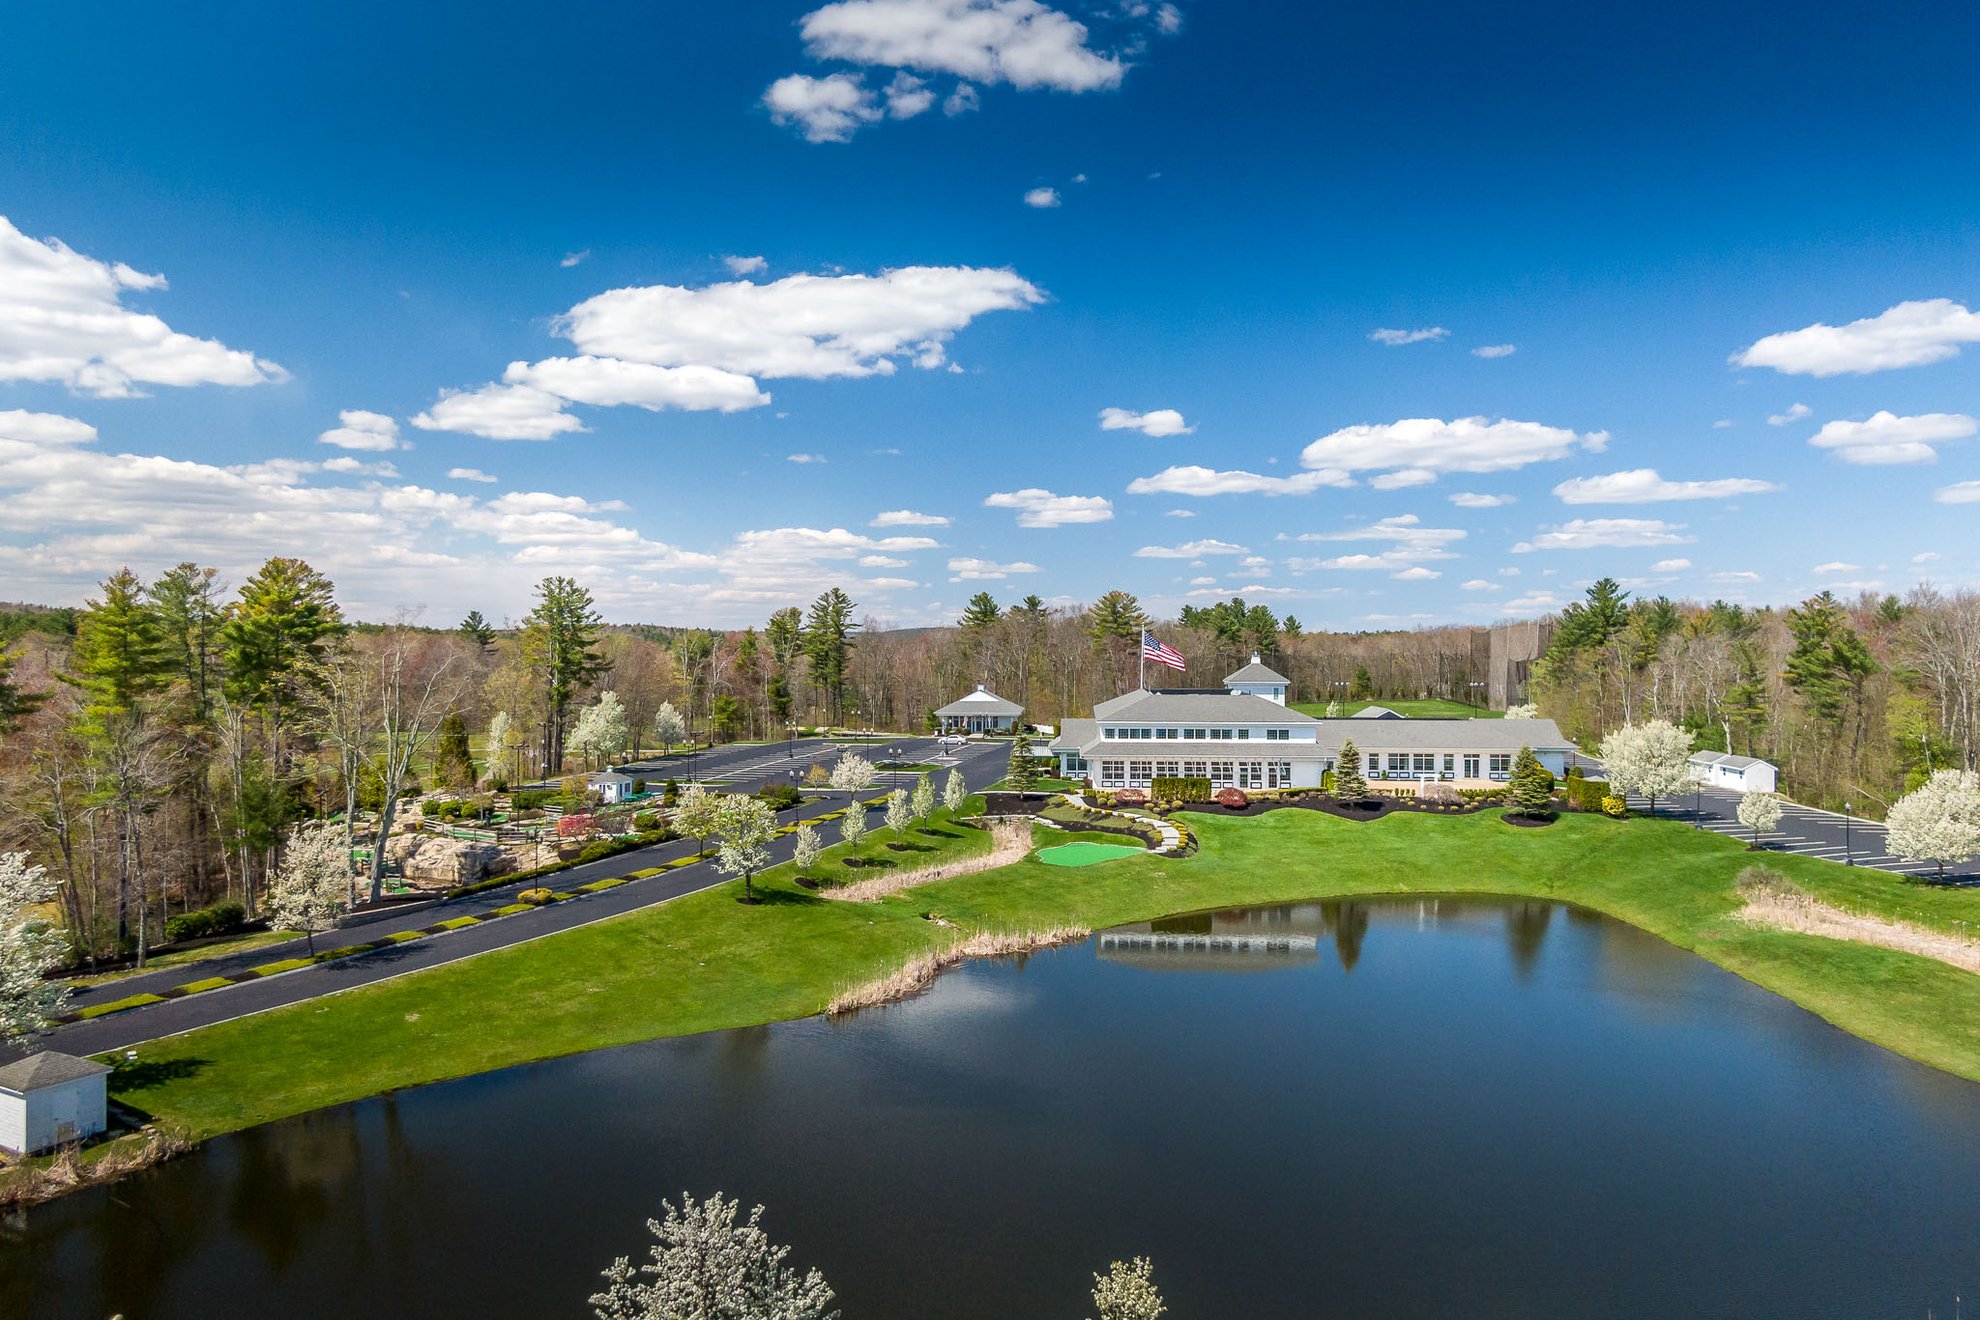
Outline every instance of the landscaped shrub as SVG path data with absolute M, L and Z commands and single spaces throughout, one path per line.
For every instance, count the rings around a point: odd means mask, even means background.
M 168 918 L 165 924 L 165 940 L 169 943 L 232 934 L 242 929 L 245 924 L 245 909 L 239 902 L 222 902 L 207 908 Z
M 1236 787 L 1226 787 L 1215 792 L 1214 799 L 1218 804 L 1230 809 L 1245 809 L 1249 804 L 1249 799 L 1244 790 Z
M 597 822 L 595 817 L 587 813 L 575 813 L 562 816 L 557 823 L 557 832 L 560 838 L 567 839 L 581 838 L 587 836 L 595 831 Z
M 804 797 L 795 784 L 774 782 L 766 784 L 758 791 L 757 796 L 774 811 L 782 810 L 798 805 Z
M 1571 808 L 1577 811 L 1594 813 L 1602 810 L 1603 800 L 1609 796 L 1609 786 L 1605 781 L 1588 779 L 1572 772 L 1565 782 L 1565 791 Z
M 1623 798 L 1615 796 L 1605 796 L 1601 802 L 1601 810 L 1605 815 L 1619 819 L 1625 816 L 1627 812 L 1626 802 Z
M 635 830 L 641 832 L 648 832 L 659 829 L 662 823 L 658 812 L 649 810 L 636 812 L 632 818 L 632 825 Z
M 511 810 L 522 811 L 538 809 L 548 803 L 555 794 L 550 790 L 544 789 L 526 789 L 517 791 L 510 796 Z
M 555 896 L 551 889 L 543 887 L 536 887 L 520 891 L 516 896 L 518 902 L 534 906 L 540 906 L 550 903 Z
M 1156 799 L 1169 802 L 1208 802 L 1211 797 L 1211 781 L 1206 777 L 1191 776 L 1187 777 L 1157 777 L 1152 781 L 1151 792 Z

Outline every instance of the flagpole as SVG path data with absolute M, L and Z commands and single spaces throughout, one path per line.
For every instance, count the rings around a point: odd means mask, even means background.
M 1144 628 L 1144 633 L 1139 645 L 1139 667 L 1138 690 L 1146 691 L 1145 672 L 1147 653 L 1148 634 Z

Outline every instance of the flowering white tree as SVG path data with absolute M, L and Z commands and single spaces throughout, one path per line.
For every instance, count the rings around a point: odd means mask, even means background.
M 1536 704 L 1526 703 L 1508 707 L 1504 714 L 1505 719 L 1534 719 L 1539 718 L 1539 709 Z
M 1602 742 L 1599 752 L 1608 781 L 1618 798 L 1632 792 L 1649 799 L 1653 811 L 1657 798 L 1679 795 L 1692 785 L 1689 759 L 1691 752 L 1691 735 L 1664 720 L 1653 720 L 1612 731 Z
M 1145 1257 L 1137 1257 L 1131 1262 L 1114 1261 L 1106 1275 L 1096 1274 L 1092 1297 L 1098 1320 L 1156 1320 L 1168 1310 L 1152 1280 L 1152 1263 Z
M 958 815 L 967 796 L 967 790 L 964 778 L 959 769 L 953 769 L 946 778 L 942 796 L 943 804 L 953 818 Z
M 713 831 L 717 844 L 716 869 L 733 876 L 740 875 L 745 885 L 744 902 L 754 902 L 752 876 L 769 864 L 768 845 L 777 830 L 774 812 L 762 799 L 753 795 L 732 794 L 721 797 L 714 813 Z
M 906 790 L 897 788 L 889 794 L 885 811 L 885 823 L 887 828 L 893 832 L 897 841 L 904 840 L 906 830 L 912 822 L 912 808 L 909 795 Z
M 291 830 L 283 860 L 270 883 L 266 898 L 270 924 L 273 928 L 303 931 L 313 958 L 314 934 L 334 928 L 348 906 L 348 855 L 341 830 L 334 825 L 299 825 Z
M 1341 707 L 1338 700 L 1330 700 L 1325 708 L 1324 717 L 1328 719 L 1341 718 Z
M 1946 864 L 1980 854 L 1980 774 L 1970 770 L 1947 770 L 1935 772 L 1924 784 L 1892 805 L 1886 819 L 1887 845 L 1891 854 L 1908 860 L 1935 862 L 1941 882 Z
M 673 813 L 673 823 L 676 830 L 697 840 L 698 855 L 706 855 L 706 839 L 715 829 L 720 803 L 717 795 L 698 783 L 691 783 L 681 794 Z
M 55 899 L 56 883 L 41 866 L 28 864 L 26 853 L 0 853 L 0 1045 L 22 1042 L 44 1030 L 58 1013 L 69 989 L 64 983 L 44 979 L 43 972 L 62 960 L 65 939 L 37 909 Z
M 799 826 L 794 835 L 794 860 L 802 877 L 809 878 L 811 869 L 818 863 L 824 850 L 823 841 L 815 825 L 808 822 Z
M 513 780 L 521 777 L 521 756 L 525 740 L 522 730 L 518 728 L 507 710 L 499 710 L 491 717 L 486 736 L 486 754 L 491 767 L 499 767 L 501 778 Z
M 871 787 L 877 779 L 877 769 L 872 763 L 855 753 L 845 752 L 831 771 L 831 787 L 855 796 Z
M 924 774 L 919 778 L 910 799 L 910 808 L 913 821 L 917 824 L 924 822 L 932 815 L 936 804 L 936 794 L 931 776 Z
M 652 720 L 655 736 L 662 746 L 663 756 L 669 752 L 672 746 L 684 743 L 687 738 L 687 727 L 680 713 L 671 702 L 662 702 L 655 712 Z
M 684 1193 L 680 1208 L 664 1202 L 665 1220 L 648 1220 L 648 1228 L 658 1242 L 649 1248 L 649 1261 L 635 1270 L 629 1257 L 619 1257 L 604 1273 L 606 1288 L 589 1299 L 599 1320 L 836 1320 L 840 1312 L 828 1308 L 835 1295 L 815 1268 L 800 1276 L 784 1263 L 790 1248 L 771 1243 L 759 1225 L 763 1207 L 754 1208 L 745 1224 L 737 1222 L 740 1203 L 715 1194 L 699 1204 Z
M 867 819 L 865 806 L 856 800 L 849 807 L 842 819 L 840 829 L 842 841 L 846 844 L 850 854 L 856 855 L 859 844 L 867 832 Z
M 1753 833 L 1753 842 L 1757 847 L 1761 834 L 1772 832 L 1778 825 L 1782 816 L 1782 803 L 1775 794 L 1756 791 L 1750 791 L 1743 794 L 1737 808 L 1738 821 Z
M 582 709 L 568 738 L 568 744 L 591 764 L 599 760 L 607 760 L 625 750 L 629 739 L 628 723 L 624 706 L 615 692 L 608 690 L 600 693 L 596 701 Z

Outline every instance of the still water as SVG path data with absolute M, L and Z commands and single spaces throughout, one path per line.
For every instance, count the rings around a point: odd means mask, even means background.
M 644 1221 L 668 1194 L 721 1190 L 767 1206 L 766 1227 L 835 1285 L 848 1319 L 1083 1317 L 1091 1272 L 1132 1253 L 1152 1255 L 1175 1320 L 1277 1317 L 1915 1317 L 1952 1315 L 1955 1293 L 1980 1292 L 1980 1090 L 1849 1038 L 1780 1000 L 1620 924 L 1558 905 L 1471 900 L 1286 906 L 1158 922 L 1017 962 L 968 966 L 912 1002 L 835 1024 L 816 1020 L 617 1049 L 376 1099 L 220 1140 L 187 1160 L 41 1208 L 0 1229 L 0 1315 L 175 1320 L 282 1317 L 583 1316 L 597 1273 L 614 1255 L 644 1252 Z

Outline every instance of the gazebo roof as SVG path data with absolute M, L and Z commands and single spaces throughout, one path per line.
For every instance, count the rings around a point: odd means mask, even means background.
M 948 705 L 938 709 L 935 713 L 938 717 L 947 718 L 974 716 L 1015 717 L 1023 713 L 1023 708 L 988 691 L 985 686 L 979 684 L 975 691 Z
M 1289 685 L 1288 679 L 1262 663 L 1260 655 L 1254 652 L 1249 663 L 1225 678 L 1224 682 L 1228 685 Z

